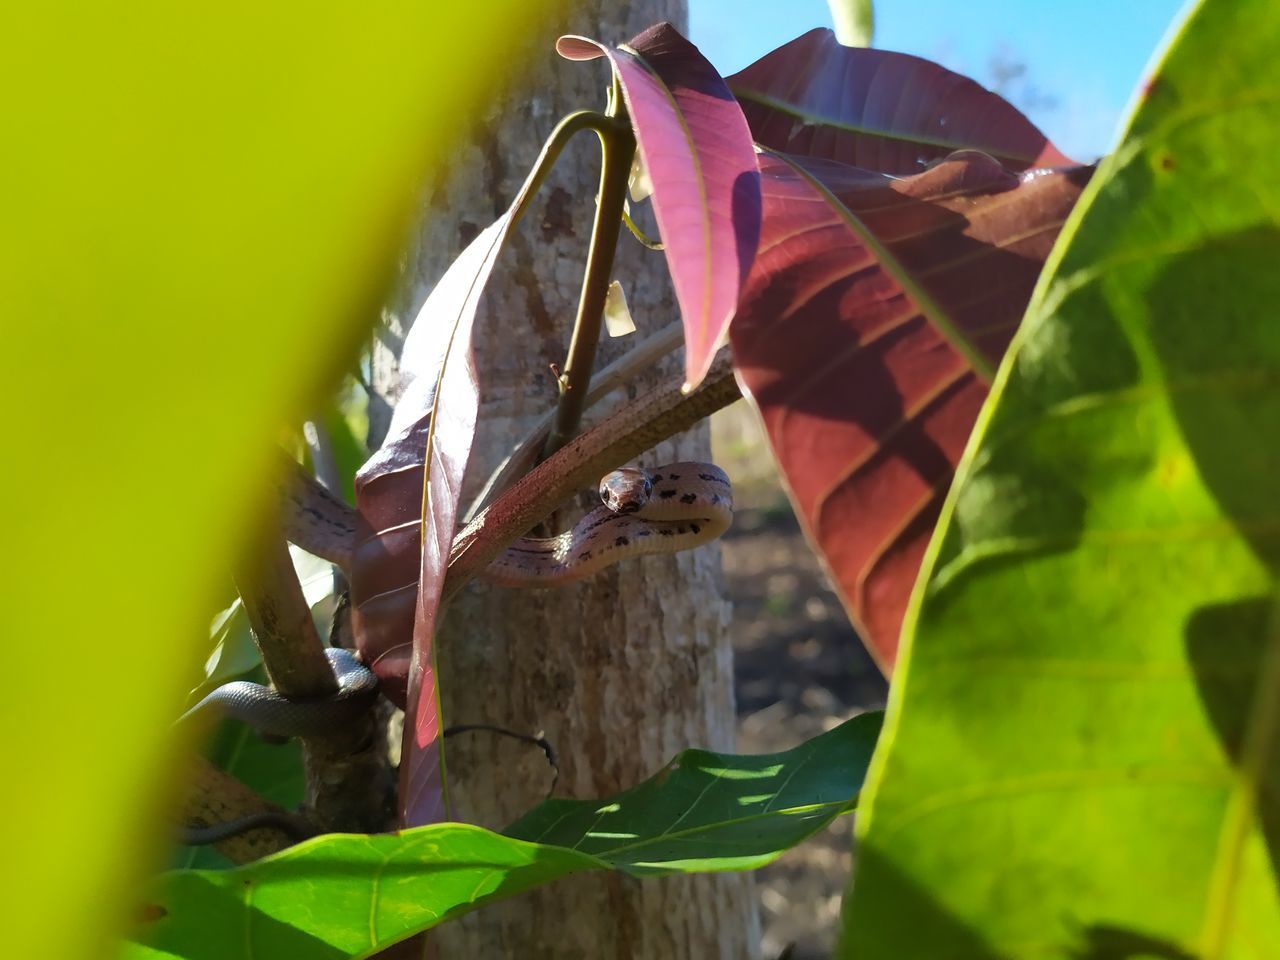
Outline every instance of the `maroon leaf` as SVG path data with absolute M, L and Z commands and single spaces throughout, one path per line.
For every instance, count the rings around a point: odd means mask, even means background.
M 776 151 L 838 161 L 883 173 L 906 175 L 920 172 L 928 163 L 961 149 L 978 149 L 994 157 L 1011 169 L 1075 165 L 1049 142 L 1039 130 L 1008 102 L 971 80 L 924 59 L 895 52 L 842 46 L 829 29 L 816 29 L 779 48 L 727 80 L 741 105 L 757 142 Z
M 616 49 L 579 37 L 563 37 L 556 46 L 562 56 L 576 61 L 608 56 L 620 81 L 642 159 L 650 177 L 654 210 L 683 318 L 686 342 L 686 381 L 693 386 L 702 380 L 729 324 L 758 242 L 761 212 L 759 180 L 750 130 L 725 82 L 701 53 L 668 23 L 660 23 Z
M 970 151 L 956 154 L 927 171 L 901 180 L 827 161 L 761 155 L 765 219 L 760 249 L 729 336 L 740 382 L 760 411 L 796 512 L 872 653 L 888 673 L 895 659 L 901 621 L 932 528 L 995 367 L 1020 320 L 1045 258 L 1090 172 L 1089 168 L 1014 174 L 986 155 Z
M 356 478 L 357 507 L 360 517 L 352 563 L 353 626 L 359 651 L 381 679 L 384 694 L 406 710 L 400 792 L 401 820 L 407 827 L 445 819 L 440 736 L 441 725 L 433 657 L 432 636 L 456 526 L 460 493 L 476 427 L 478 389 L 470 342 L 472 326 L 481 293 L 510 227 L 510 210 L 470 243 L 441 279 L 416 318 L 402 353 L 401 394 L 384 444 L 361 469 Z

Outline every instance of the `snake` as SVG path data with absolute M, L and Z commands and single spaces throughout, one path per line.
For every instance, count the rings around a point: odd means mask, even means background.
M 571 529 L 551 538 L 520 538 L 495 557 L 478 576 L 495 585 L 525 588 L 554 587 L 588 577 L 624 559 L 691 549 L 720 537 L 732 523 L 733 507 L 731 482 L 723 470 L 711 463 L 684 460 L 648 470 L 627 466 L 608 473 L 599 484 L 600 506 L 585 514 Z M 325 698 L 289 699 L 267 685 L 241 680 L 218 686 L 181 716 L 180 723 L 214 712 L 246 722 L 270 739 L 318 736 L 367 712 L 377 694 L 378 679 L 349 649 L 327 648 L 325 652 L 338 682 L 338 693 Z M 340 533 L 355 530 L 354 520 L 342 516 L 345 504 L 323 503 L 315 509 L 313 493 L 311 510 L 299 510 L 300 495 L 285 498 L 306 517 L 284 525 L 293 532 L 322 515 L 335 543 L 345 542 Z M 322 546 L 314 552 L 337 563 L 339 551 Z M 321 541 L 312 533 L 303 533 L 304 547 L 311 548 Z
M 267 738 L 283 741 L 295 737 L 323 736 L 336 726 L 353 721 L 369 709 L 378 691 L 378 679 L 357 657 L 353 651 L 329 646 L 324 651 L 338 683 L 338 693 L 327 697 L 300 699 L 288 699 L 270 686 L 246 680 L 234 681 L 218 686 L 184 713 L 177 722 L 183 724 L 203 716 L 217 714 L 246 722 Z
M 480 574 L 480 579 L 497 585 L 513 587 L 554 587 L 588 577 L 626 558 L 692 549 L 720 537 L 732 523 L 732 488 L 726 473 L 714 464 L 690 461 L 667 464 L 650 471 L 632 467 L 619 468 L 605 476 L 598 487 L 602 504 L 582 517 L 571 529 L 551 538 L 523 538 L 506 548 Z

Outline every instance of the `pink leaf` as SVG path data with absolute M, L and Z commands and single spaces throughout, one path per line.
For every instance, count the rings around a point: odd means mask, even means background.
M 471 348 L 472 327 L 482 290 L 510 228 L 510 210 L 475 239 L 444 274 L 419 313 L 404 347 L 401 371 L 402 392 L 385 443 L 362 468 L 356 478 L 357 507 L 360 515 L 350 581 L 357 648 L 380 678 L 384 694 L 407 711 L 401 769 L 400 802 L 402 823 L 409 826 L 440 821 L 446 816 L 440 740 L 441 723 L 432 642 L 478 410 L 478 388 Z M 423 471 L 429 449 L 430 470 Z
M 742 389 L 759 409 L 796 512 L 864 640 L 887 673 L 894 661 L 902 617 L 939 510 L 994 370 L 1020 320 L 1047 253 L 1090 172 L 1087 168 L 1016 175 L 982 153 L 957 153 L 926 172 L 902 180 L 839 164 L 762 153 L 764 224 L 759 252 L 729 336 Z
M 725 335 L 758 242 L 761 211 L 759 181 L 751 135 L 741 111 L 723 79 L 697 49 L 668 24 L 662 22 L 615 49 L 581 37 L 563 37 L 556 46 L 563 57 L 579 61 L 608 56 L 619 78 L 641 155 L 652 184 L 652 201 L 683 318 L 686 340 L 686 380 L 691 387 L 701 381 Z
M 895 52 L 842 46 L 829 29 L 816 29 L 779 48 L 727 80 L 741 105 L 757 142 L 777 151 L 837 161 L 882 173 L 908 175 L 921 172 L 927 164 L 960 149 L 979 149 L 1011 169 L 1075 165 L 1052 145 L 1039 130 L 1007 101 L 971 80 L 924 59 Z

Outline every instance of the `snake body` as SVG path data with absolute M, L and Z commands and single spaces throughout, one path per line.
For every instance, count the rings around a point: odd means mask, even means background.
M 283 739 L 324 735 L 338 725 L 348 723 L 361 716 L 370 708 L 377 693 L 378 679 L 349 649 L 326 648 L 325 652 L 340 688 L 333 697 L 301 700 L 286 698 L 271 687 L 249 681 L 236 681 L 219 686 L 183 714 L 178 723 L 212 711 L 246 722 L 267 737 Z
M 601 506 L 585 515 L 572 529 L 549 539 L 524 538 L 511 545 L 484 569 L 480 578 L 499 585 L 519 587 L 549 587 L 583 579 L 625 558 L 686 550 L 714 540 L 726 531 L 732 520 L 732 493 L 729 479 L 718 466 L 701 462 L 676 462 L 649 471 L 626 467 L 608 474 L 600 483 Z
M 570 531 L 546 539 L 524 538 L 512 544 L 484 569 L 480 578 L 495 584 L 520 587 L 549 587 L 583 579 L 625 558 L 686 550 L 714 540 L 727 530 L 732 520 L 732 492 L 728 477 L 717 465 L 692 461 L 668 464 L 649 471 L 627 467 L 609 473 L 600 483 L 601 506 L 585 515 Z M 184 714 L 179 722 L 214 710 L 252 725 L 266 737 L 279 738 L 318 736 L 367 712 L 377 692 L 377 678 L 350 650 L 331 648 L 325 650 L 340 688 L 335 697 L 294 701 L 261 684 L 241 680 L 219 686 Z M 350 557 L 349 541 L 356 523 L 342 512 L 351 510 L 335 498 L 315 506 L 315 497 L 296 483 L 284 506 L 292 505 L 299 518 L 286 522 L 286 529 L 309 531 L 302 546 L 336 562 Z M 316 535 L 317 526 L 331 530 L 328 541 Z M 315 549 L 317 543 L 333 544 L 333 549 Z

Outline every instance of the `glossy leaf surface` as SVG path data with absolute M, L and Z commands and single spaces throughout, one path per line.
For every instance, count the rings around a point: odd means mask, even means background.
M 994 156 L 1010 169 L 1072 165 L 1013 105 L 971 80 L 924 59 L 895 52 L 842 46 L 830 29 L 814 29 L 727 79 L 758 142 L 776 151 L 838 161 L 883 173 L 906 175 L 919 173 L 926 165 L 959 149 L 977 149 Z
M 488 902 L 582 870 L 615 868 L 638 874 L 747 869 L 767 862 L 853 807 L 880 727 L 880 714 L 861 715 L 788 752 L 749 758 L 688 750 L 645 784 L 601 801 L 556 800 L 540 805 L 501 835 L 465 824 L 442 824 L 376 836 L 334 835 L 318 838 L 247 866 L 225 872 L 177 871 L 161 877 L 143 914 L 148 918 L 129 957 L 177 956 L 191 960 L 247 960 L 251 957 L 361 957 Z
M 1148 85 L 1119 151 L 1101 170 L 1032 304 L 959 475 L 912 614 L 867 818 L 860 823 L 859 865 L 847 911 L 845 955 L 867 960 L 910 957 L 1265 958 L 1280 944 L 1280 708 L 1280 513 L 1276 497 L 1280 428 L 1280 184 L 1274 160 L 1280 152 L 1280 11 L 1272 3 L 1209 0 L 1198 7 Z
M 870 650 L 887 670 L 894 662 L 902 616 L 948 485 L 986 392 L 986 384 L 1022 315 L 1045 257 L 1089 173 L 1086 168 L 1015 176 L 979 152 L 962 152 L 918 175 L 900 180 L 835 163 L 761 154 L 766 218 L 759 252 L 731 333 L 735 366 L 745 391 L 759 410 L 797 513 Z
M 17 458 L 0 473 L 0 499 L 12 507 L 5 531 L 5 638 L 42 652 L 37 677 L 49 666 L 48 680 L 14 686 L 0 708 L 5 729 L 20 732 L 5 747 L 17 783 L 0 797 L 6 865 L 4 953 L 19 958 L 109 957 L 108 941 L 129 917 L 135 881 L 166 857 L 157 815 L 179 769 L 172 725 L 208 646 L 207 615 L 233 555 L 269 488 L 271 449 L 281 426 L 316 408 L 374 317 L 421 183 L 433 170 L 494 77 L 475 70 L 474 48 L 459 37 L 484 37 L 489 62 L 506 65 L 540 4 L 501 2 L 472 6 L 392 2 L 365 6 L 227 1 L 212 5 L 12 4 L 0 34 L 0 80 L 5 146 L 0 158 L 6 190 L 0 259 L 0 315 L 8 392 L 29 406 L 8 422 L 7 445 Z
M 854 806 L 881 724 L 881 713 L 863 714 L 785 753 L 751 756 L 724 755 L 698 750 L 685 751 L 654 778 L 601 804 L 551 798 L 504 831 L 509 835 L 543 843 L 553 843 L 596 856 L 631 873 L 648 874 L 703 870 L 752 869 L 763 865 Z
M 759 180 L 750 131 L 724 80 L 698 50 L 668 23 L 658 24 L 616 49 L 579 37 L 562 37 L 557 48 L 567 59 L 590 60 L 607 54 L 618 77 L 652 191 L 652 201 L 684 323 L 686 339 L 686 381 L 694 386 L 701 381 L 733 315 L 741 284 L 750 265 L 759 236 L 761 211 Z

